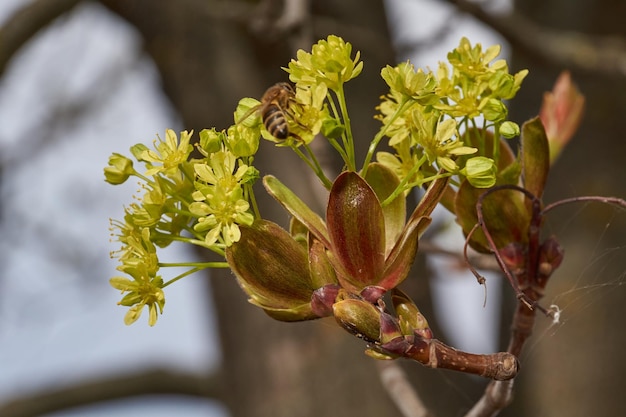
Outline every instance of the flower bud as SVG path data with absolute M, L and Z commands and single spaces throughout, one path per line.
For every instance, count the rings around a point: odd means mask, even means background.
M 468 159 L 464 168 L 460 171 L 467 179 L 471 185 L 477 188 L 489 188 L 495 185 L 497 169 L 493 160 L 489 158 L 479 156 Z
M 109 166 L 104 169 L 105 179 L 109 184 L 118 185 L 124 183 L 129 177 L 135 173 L 133 166 L 133 162 L 128 158 L 118 153 L 113 153 L 109 159 Z
M 370 303 L 360 299 L 349 298 L 339 301 L 333 305 L 333 313 L 338 323 L 348 332 L 368 342 L 373 343 L 379 342 L 381 327 L 381 314 L 380 310 Z
M 249 128 L 242 124 L 238 124 L 236 125 L 232 125 L 228 130 L 228 147 L 236 157 L 245 157 L 254 155 L 257 151 L 260 143 L 259 136 L 259 129 Z
M 205 129 L 201 130 L 199 134 L 200 140 L 200 149 L 206 153 L 207 155 L 213 153 L 220 151 L 222 148 L 222 144 L 225 140 L 225 134 L 222 132 L 217 132 L 215 128 L 211 129 Z
M 498 99 L 490 98 L 486 102 L 482 108 L 482 112 L 486 120 L 492 121 L 496 122 L 505 120 L 508 114 L 508 110 L 502 101 Z
M 520 129 L 518 124 L 514 122 L 508 121 L 504 121 L 500 126 L 499 133 L 504 137 L 508 139 L 513 138 L 519 136 L 520 132 Z
M 315 289 L 309 270 L 306 249 L 295 241 L 287 232 L 274 223 L 258 219 L 252 226 L 241 226 L 241 238 L 226 250 L 226 257 L 229 265 L 235 274 L 241 287 L 250 297 L 249 301 L 262 308 L 273 318 L 283 321 L 293 321 L 313 319 L 319 317 L 312 311 L 311 297 Z
M 550 237 L 543 242 L 540 248 L 538 271 L 537 282 L 543 288 L 546 284 L 548 279 L 552 274 L 560 265 L 564 256 L 564 251 L 558 242 L 554 237 Z
M 585 103 L 585 98 L 578 90 L 576 86 L 572 83 L 570 74 L 564 71 L 557 80 L 552 91 L 545 93 L 539 116 L 545 128 L 550 148 L 550 161 L 553 162 L 560 153 L 563 148 L 569 141 L 576 131 L 582 119 Z
M 410 335 L 417 334 L 426 339 L 431 339 L 433 335 L 427 321 L 413 301 L 403 292 L 398 289 L 394 289 L 392 293 L 392 301 L 399 320 L 400 328 L 403 335 Z

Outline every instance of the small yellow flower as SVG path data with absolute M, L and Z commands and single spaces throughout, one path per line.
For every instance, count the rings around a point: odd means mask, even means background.
M 104 169 L 105 179 L 108 183 L 115 185 L 122 184 L 132 175 L 136 173 L 133 167 L 133 162 L 128 158 L 114 152 L 109 159 L 109 166 Z
M 444 169 L 449 172 L 454 172 L 459 168 L 454 161 L 454 157 L 475 153 L 478 149 L 464 146 L 462 142 L 458 140 L 457 125 L 455 119 L 447 119 L 442 121 L 437 122 L 434 136 L 431 132 L 429 135 L 427 129 L 422 130 L 423 135 L 418 139 L 419 143 L 424 149 L 425 154 L 431 164 L 436 162 L 439 167 Z M 430 126 L 434 119 L 432 116 L 430 119 L 426 121 L 426 125 Z
M 230 152 L 224 149 L 210 155 L 207 163 L 195 163 L 194 169 L 197 176 L 196 189 L 192 194 L 194 202 L 189 205 L 189 211 L 198 218 L 198 222 L 193 226 L 196 232 L 205 233 L 205 245 L 210 246 L 221 244 L 227 247 L 238 241 L 241 235 L 238 224 L 251 225 L 255 217 L 249 211 L 251 206 L 243 197 L 243 191 L 242 184 L 248 180 L 250 169 L 246 164 L 237 164 L 237 158 Z
M 141 277 L 138 279 L 132 280 L 122 277 L 114 277 L 110 279 L 111 286 L 123 292 L 129 292 L 117 304 L 131 307 L 125 316 L 124 321 L 126 325 L 130 325 L 139 319 L 144 307 L 148 305 L 149 313 L 149 318 L 148 322 L 150 326 L 154 326 L 158 318 L 158 314 L 163 312 L 165 301 L 164 293 L 162 289 L 163 282 L 162 277 L 158 276 L 151 279 L 147 277 Z
M 166 140 L 162 141 L 159 136 L 154 142 L 155 151 L 149 150 L 145 150 L 141 156 L 142 160 L 152 164 L 161 164 L 159 165 L 153 165 L 146 171 L 145 175 L 151 176 L 161 172 L 169 176 L 175 176 L 178 172 L 179 165 L 187 160 L 193 148 L 189 142 L 192 132 L 182 131 L 180 137 L 180 141 L 178 140 L 174 131 L 170 129 L 166 129 Z
M 300 49 L 297 53 L 297 60 L 292 60 L 289 64 L 287 70 L 290 75 L 290 80 L 300 86 L 310 86 L 324 83 L 329 89 L 336 91 L 340 89 L 342 84 L 359 75 L 363 67 L 363 63 L 360 59 L 360 52 L 357 51 L 354 58 L 351 57 L 352 49 L 352 45 L 336 35 L 329 35 L 326 40 L 320 40 L 317 44 L 312 47 L 311 54 Z
M 217 188 L 212 190 L 212 194 L 204 194 L 200 191 L 196 191 L 193 196 L 197 201 L 189 205 L 189 209 L 194 215 L 198 216 L 198 223 L 194 226 L 194 230 L 201 233 L 206 233 L 205 238 L 205 245 L 210 246 L 220 243 L 228 247 L 239 240 L 241 235 L 239 228 L 239 224 L 251 225 L 254 220 L 254 216 L 249 211 L 249 203 L 245 200 L 241 198 L 242 194 L 242 189 L 233 190 L 227 194 Z

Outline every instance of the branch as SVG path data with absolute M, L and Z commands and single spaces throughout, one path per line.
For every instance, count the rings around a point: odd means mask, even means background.
M 457 265 L 459 270 L 467 270 L 467 261 L 464 257 L 462 252 L 455 250 L 446 249 L 430 240 L 422 240 L 419 244 L 419 251 L 422 253 L 429 254 L 435 256 L 442 256 L 450 258 L 452 266 Z M 492 272 L 496 272 L 501 273 L 502 271 L 493 255 L 480 254 L 476 254 L 468 257 L 469 262 L 474 268 Z
M 519 49 L 529 55 L 559 68 L 568 68 L 591 73 L 622 77 L 626 77 L 626 41 L 622 38 L 615 36 L 594 36 L 575 31 L 555 30 L 547 29 L 536 24 L 519 13 L 513 12 L 506 14 L 493 14 L 486 11 L 479 5 L 469 0 L 444 0 L 456 6 L 460 10 L 471 15 L 492 28 L 499 33 L 514 47 Z
M 215 373 L 207 376 L 156 369 L 132 374 L 123 375 L 79 381 L 73 385 L 62 387 L 55 387 L 45 391 L 26 394 L 7 403 L 0 405 L 0 415 L 4 417 L 34 417 L 74 407 L 89 405 L 94 403 L 150 394 L 173 394 L 212 399 L 216 398 L 220 379 Z
M 433 415 L 425 406 L 415 389 L 407 379 L 405 373 L 395 361 L 377 361 L 381 382 L 391 398 L 401 412 L 404 417 L 432 417 Z
M 513 400 L 513 391 L 514 379 L 504 381 L 492 381 L 487 387 L 483 395 L 480 399 L 464 417 L 494 417 L 503 409 L 507 407 Z
M 36 0 L 20 9 L 12 15 L 0 29 L 0 73 L 0 77 L 4 72 L 7 65 L 16 52 L 23 46 L 40 30 L 78 4 L 82 0 Z

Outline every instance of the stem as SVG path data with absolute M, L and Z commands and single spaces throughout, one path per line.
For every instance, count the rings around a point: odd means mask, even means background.
M 419 396 L 415 388 L 411 384 L 402 368 L 394 361 L 377 361 L 379 374 L 382 384 L 404 417 L 428 417 L 432 415 Z
M 497 380 L 509 380 L 517 375 L 519 368 L 519 364 L 515 356 L 506 352 L 500 352 L 492 354 L 475 354 L 462 351 L 453 348 L 436 339 L 427 339 L 416 335 L 403 337 L 386 344 L 382 345 L 383 350 L 391 352 L 416 361 L 428 367 L 455 370 Z
M 349 170 L 356 171 L 356 166 L 353 135 L 352 135 L 350 119 L 348 113 L 343 86 L 343 82 L 339 82 L 339 87 L 336 93 L 338 98 L 339 103 L 343 122 L 346 129 L 346 139 L 344 143 L 345 150 L 348 157 L 347 166 Z
M 400 183 L 396 188 L 391 195 L 386 198 L 381 204 L 384 207 L 389 204 L 393 201 L 402 193 L 406 190 L 412 188 L 412 186 L 406 186 L 409 180 L 421 167 L 426 160 L 428 158 L 424 155 L 409 171 L 403 178 Z M 427 181 L 421 181 L 420 185 L 425 182 Z M 411 184 L 416 184 L 416 182 Z
M 311 157 L 307 157 L 297 146 L 293 148 L 294 152 L 314 171 L 316 175 L 322 182 L 327 189 L 330 189 L 332 185 L 331 181 L 326 177 L 319 163 L 308 146 L 305 144 L 305 148 Z
M 500 127 L 500 123 L 494 125 L 494 139 L 492 155 L 493 159 L 497 166 L 498 162 L 499 164 L 500 142 L 500 132 L 499 134 Z
M 368 166 L 380 141 L 381 141 L 388 129 L 391 125 L 406 109 L 412 102 L 409 98 L 403 98 L 395 113 L 392 116 L 388 123 L 386 123 L 376 135 L 370 144 L 363 166 L 361 176 L 365 177 L 367 172 Z
M 314 165 L 318 169 L 314 171 L 318 177 L 322 182 L 325 187 L 329 190 L 332 186 L 332 182 L 326 176 L 321 165 L 317 159 L 314 153 L 308 145 L 309 144 L 304 144 L 305 148 Z
M 616 197 L 589 196 L 581 196 L 577 197 L 569 198 L 557 201 L 548 205 L 542 210 L 541 214 L 543 215 L 555 208 L 562 205 L 578 202 L 589 201 L 593 201 L 608 204 L 614 205 L 622 208 L 626 208 L 626 200 Z
M 499 412 L 501 410 L 507 407 L 513 400 L 513 391 L 514 379 L 504 381 L 493 381 L 487 386 L 483 395 L 480 399 L 464 417 L 495 417 Z
M 209 268 L 229 268 L 228 262 L 188 262 L 162 263 L 158 263 L 159 267 L 193 267 L 198 270 Z
M 328 138 L 329 143 L 332 145 L 335 150 L 339 153 L 343 160 L 346 165 L 349 166 L 349 156 L 347 152 L 342 145 L 333 138 Z M 327 102 L 329 103 L 333 117 L 336 119 L 341 121 L 340 113 L 337 109 L 335 101 L 332 95 L 328 91 L 327 96 Z M 345 146 L 347 141 L 345 138 L 345 134 L 346 133 L 342 134 L 344 146 Z
M 471 122 L 471 123 L 478 135 L 478 149 L 482 156 L 486 156 L 484 155 L 485 149 L 485 139 L 484 130 L 478 128 L 476 124 L 476 120 L 472 117 Z
M 216 253 L 221 256 L 225 256 L 225 252 L 222 248 L 215 246 L 210 246 L 206 244 L 204 240 L 196 239 L 182 238 L 178 239 L 174 238 L 171 240 L 176 240 L 181 241 L 205 248 L 210 250 Z
M 259 210 L 255 195 L 251 184 L 246 184 L 245 188 L 244 189 L 247 194 L 247 198 L 251 205 L 253 210 L 253 213 L 256 219 L 260 219 L 261 217 L 260 210 Z
M 163 284 L 162 288 L 164 288 L 173 283 L 187 276 L 199 271 L 204 268 L 200 268 L 196 267 L 196 268 L 189 269 L 189 270 L 185 272 L 170 280 Z

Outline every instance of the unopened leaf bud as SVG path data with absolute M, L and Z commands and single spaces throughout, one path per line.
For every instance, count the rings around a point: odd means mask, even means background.
M 338 302 L 333 305 L 333 313 L 338 323 L 348 332 L 368 342 L 373 343 L 379 342 L 381 326 L 380 321 L 381 311 L 370 303 L 360 299 L 349 298 Z

